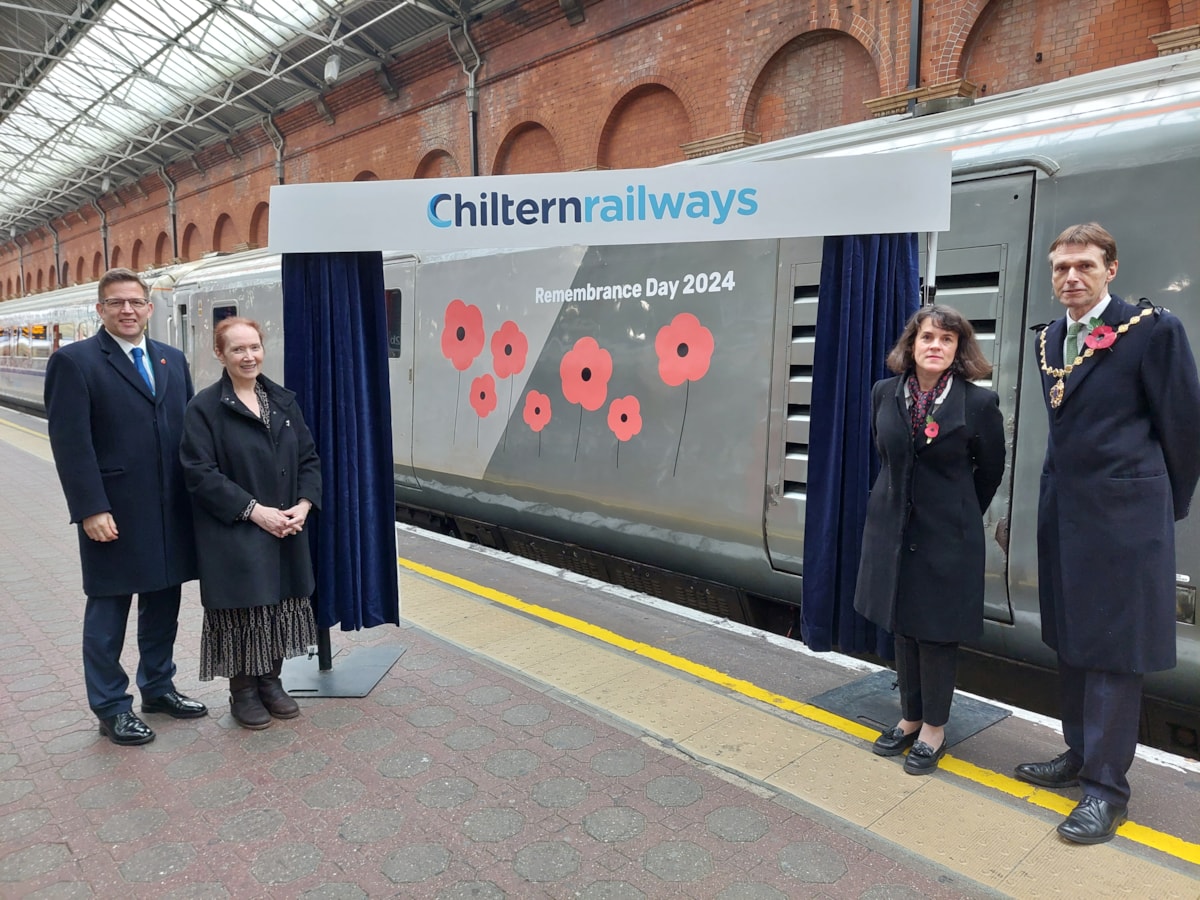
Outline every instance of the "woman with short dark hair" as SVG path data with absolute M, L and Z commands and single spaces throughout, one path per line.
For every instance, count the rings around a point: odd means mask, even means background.
M 992 367 L 978 346 L 970 321 L 951 307 L 931 305 L 913 315 L 886 361 L 896 376 L 876 382 L 872 391 L 872 431 L 881 466 L 868 502 L 854 608 L 871 622 L 893 633 L 901 711 L 899 724 L 882 734 L 872 747 L 878 755 L 895 756 L 912 747 L 903 768 L 912 775 L 933 773 L 947 747 L 944 731 L 953 698 L 958 644 L 983 636 L 985 541 L 982 518 L 1001 481 L 1005 463 L 1005 436 L 996 393 L 971 381 L 989 377 Z

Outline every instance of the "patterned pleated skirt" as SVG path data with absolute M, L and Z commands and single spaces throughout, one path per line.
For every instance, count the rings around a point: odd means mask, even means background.
M 242 609 L 205 609 L 201 640 L 199 680 L 208 681 L 216 677 L 231 678 L 238 675 L 263 675 L 272 672 L 274 661 L 306 654 L 309 646 L 317 643 L 317 631 L 310 601 L 305 597 L 285 599 L 275 606 L 260 606 Z

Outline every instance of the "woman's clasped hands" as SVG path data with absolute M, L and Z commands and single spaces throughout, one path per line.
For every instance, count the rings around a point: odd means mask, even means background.
M 283 538 L 302 532 L 312 505 L 307 499 L 301 499 L 298 503 L 287 509 L 280 509 L 259 503 L 255 505 L 250 515 L 250 521 L 277 538 Z

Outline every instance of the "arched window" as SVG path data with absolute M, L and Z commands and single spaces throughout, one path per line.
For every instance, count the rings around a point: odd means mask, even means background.
M 256 205 L 250 220 L 249 243 L 251 248 L 266 247 L 268 243 L 269 205 L 265 202 L 261 202 Z

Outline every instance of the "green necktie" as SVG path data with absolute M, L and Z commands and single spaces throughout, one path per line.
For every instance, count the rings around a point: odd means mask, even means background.
M 1071 323 L 1068 327 L 1064 364 L 1068 365 L 1072 364 L 1079 354 L 1079 335 L 1084 326 L 1083 323 Z

